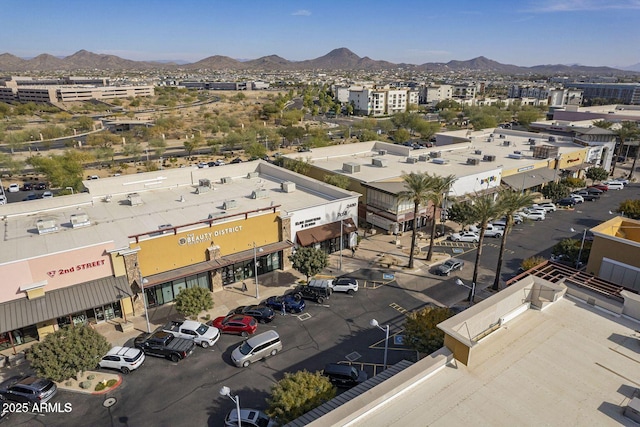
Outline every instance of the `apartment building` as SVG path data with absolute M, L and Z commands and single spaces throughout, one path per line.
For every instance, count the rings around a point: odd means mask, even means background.
M 409 104 L 418 105 L 419 97 L 419 91 L 412 89 L 369 88 L 350 88 L 348 102 L 354 104 L 354 114 L 380 116 L 393 114 L 406 111 Z

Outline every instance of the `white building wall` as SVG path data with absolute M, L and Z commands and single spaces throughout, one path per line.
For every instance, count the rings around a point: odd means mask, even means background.
M 497 169 L 459 177 L 456 180 L 452 186 L 449 196 L 455 196 L 474 195 L 477 193 L 484 193 L 488 190 L 494 189 L 499 187 L 501 180 L 502 168 L 495 168 Z M 469 165 L 469 169 L 475 166 Z
M 341 220 L 345 220 L 350 217 L 358 226 L 358 199 L 359 195 L 356 196 L 338 201 L 332 202 L 319 206 L 315 206 L 288 212 L 291 216 L 291 234 L 293 238 L 298 231 L 322 225 L 329 224 Z M 343 229 L 344 233 L 358 231 Z

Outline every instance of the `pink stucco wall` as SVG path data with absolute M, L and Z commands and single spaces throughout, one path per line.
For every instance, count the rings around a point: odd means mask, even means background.
M 113 243 L 107 243 L 74 250 L 0 265 L 0 303 L 25 297 L 27 293 L 20 291 L 20 287 L 47 280 L 45 292 L 113 275 L 113 271 L 110 257 L 106 251 L 114 248 Z

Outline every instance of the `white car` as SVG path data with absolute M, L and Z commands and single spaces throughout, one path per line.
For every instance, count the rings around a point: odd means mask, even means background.
M 464 231 L 466 232 L 458 233 L 454 233 L 449 237 L 451 241 L 458 242 L 470 242 L 477 243 L 479 240 L 479 236 L 477 233 L 470 231 Z
M 520 215 L 524 218 L 532 220 L 539 221 L 544 220 L 546 217 L 544 211 L 530 210 L 524 210 Z
M 630 180 L 622 177 L 619 178 L 616 178 L 611 181 L 616 182 L 620 182 L 625 185 L 625 186 L 629 184 Z
M 582 203 L 584 202 L 584 198 L 580 195 L 574 194 L 570 194 L 569 197 L 575 201 L 577 203 Z
M 624 189 L 624 185 L 622 182 L 618 181 L 607 181 L 603 182 L 603 184 L 608 186 L 609 190 L 620 190 Z
M 124 374 L 128 374 L 130 371 L 138 369 L 143 363 L 145 359 L 145 355 L 143 351 L 137 348 L 115 346 L 102 358 L 98 364 L 100 368 L 106 368 L 119 370 Z
M 53 193 L 50 191 L 44 191 L 41 197 L 44 199 L 51 198 L 53 198 Z
M 545 202 L 547 203 L 534 204 L 533 207 L 542 208 L 547 212 L 555 212 L 556 210 L 557 209 L 555 204 L 550 202 Z
M 10 184 L 8 188 L 8 192 L 13 193 L 19 192 L 20 188 L 18 184 L 14 183 L 12 184 Z

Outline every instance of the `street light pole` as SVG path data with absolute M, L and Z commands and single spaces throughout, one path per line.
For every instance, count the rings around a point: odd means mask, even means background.
M 581 261 L 581 257 L 584 246 L 584 241 L 585 243 L 587 229 L 585 228 L 583 232 L 583 234 L 580 248 L 577 260 L 576 259 L 576 264 L 575 268 L 578 269 Z
M 240 405 L 239 397 L 237 394 L 235 397 L 231 395 L 229 387 L 225 386 L 224 386 L 219 391 L 220 395 L 224 396 L 228 396 L 236 405 L 237 417 L 237 421 L 238 427 L 242 426 L 241 422 Z
M 464 283 L 461 279 L 457 278 L 455 282 L 456 285 L 465 287 L 469 289 L 470 289 L 469 298 L 468 296 L 468 301 L 473 304 L 474 302 L 475 297 L 476 283 L 472 281 L 472 286 L 470 287 Z
M 141 289 L 145 316 L 147 329 L 147 333 L 150 333 L 150 326 L 148 314 L 147 305 L 146 293 L 144 288 L 144 284 L 149 282 L 148 281 L 148 280 L 144 278 L 140 275 L 141 279 Z
M 380 326 L 377 320 L 375 319 L 371 319 L 369 324 L 373 327 L 376 327 L 383 331 L 385 331 L 385 341 L 384 360 L 383 364 L 385 370 L 387 366 L 387 364 L 388 344 L 389 338 L 389 330 L 390 326 L 388 324 L 384 327 Z
M 342 261 L 343 241 L 343 220 L 340 220 L 340 247 L 339 266 L 339 270 L 342 271 Z
M 256 290 L 256 299 L 259 299 L 259 288 L 258 278 L 257 257 L 257 252 L 263 252 L 262 248 L 257 249 L 255 241 L 253 242 L 254 260 L 254 275 Z

